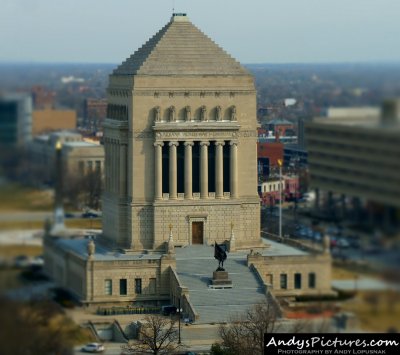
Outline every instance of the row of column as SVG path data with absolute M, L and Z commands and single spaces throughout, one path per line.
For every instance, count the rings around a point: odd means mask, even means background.
M 193 183 L 192 168 L 192 149 L 194 142 L 188 141 L 183 143 L 185 147 L 184 164 L 184 193 L 185 199 L 193 199 L 193 191 L 192 187 Z M 180 142 L 171 141 L 169 144 L 169 199 L 177 199 L 177 147 Z M 208 188 L 208 149 L 210 142 L 200 142 L 200 198 L 204 199 L 208 198 L 209 193 Z M 224 141 L 214 141 L 216 147 L 215 168 L 215 176 L 216 192 L 215 196 L 218 200 L 224 197 L 223 184 L 223 151 Z M 230 194 L 231 198 L 238 198 L 237 158 L 237 141 L 230 141 Z M 162 199 L 162 148 L 165 142 L 155 142 L 155 199 L 158 200 Z

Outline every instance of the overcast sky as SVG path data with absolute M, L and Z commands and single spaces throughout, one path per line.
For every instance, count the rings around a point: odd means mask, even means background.
M 170 20 L 173 6 L 176 12 L 186 12 L 193 23 L 242 63 L 340 62 L 367 62 L 400 61 L 400 0 L 182 0 L 0 0 L 0 61 L 77 62 L 120 63 Z

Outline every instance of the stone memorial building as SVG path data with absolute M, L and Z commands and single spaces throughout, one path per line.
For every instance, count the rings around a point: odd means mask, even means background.
M 104 124 L 105 169 L 105 192 L 103 198 L 103 232 L 94 239 L 67 238 L 49 233 L 45 239 L 45 256 L 46 270 L 61 285 L 69 288 L 86 304 L 91 306 L 121 303 L 154 303 L 182 300 L 183 309 L 195 319 L 189 298 L 176 273 L 175 247 L 208 246 L 226 241 L 231 251 L 261 247 L 260 226 L 260 204 L 257 192 L 257 145 L 256 92 L 252 75 L 190 22 L 185 14 L 174 14 L 169 22 L 130 57 L 114 70 L 109 79 L 107 117 Z
M 235 232 L 238 246 L 251 246 L 260 243 L 259 202 L 257 194 L 256 163 L 256 127 L 256 93 L 252 76 L 239 64 L 193 25 L 185 15 L 175 14 L 170 22 L 128 59 L 115 69 L 111 76 L 108 91 L 109 112 L 104 127 L 106 163 L 106 191 L 104 197 L 104 238 L 111 247 L 127 250 L 157 250 L 162 248 L 169 235 L 169 224 L 173 225 L 175 245 L 208 244 L 229 239 L 231 221 L 237 225 Z

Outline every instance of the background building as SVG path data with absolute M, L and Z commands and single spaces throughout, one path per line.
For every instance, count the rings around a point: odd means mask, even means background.
M 103 130 L 103 123 L 107 116 L 107 99 L 95 99 L 91 98 L 85 100 L 84 107 L 84 127 L 91 132 L 96 133 Z
M 79 176 L 83 176 L 91 171 L 96 171 L 103 175 L 104 173 L 104 148 L 102 145 L 85 141 L 80 133 L 65 131 L 55 132 L 48 135 L 40 135 L 34 138 L 30 146 L 31 158 L 31 167 L 32 179 L 36 178 L 38 183 L 54 184 L 55 149 L 57 142 L 61 143 L 62 149 L 61 155 L 63 168 L 62 169 L 65 175 L 64 184 L 67 189 L 69 184 L 76 183 L 76 179 L 71 179 Z
M 397 223 L 400 204 L 400 100 L 390 100 L 383 104 L 382 117 L 349 115 L 342 114 L 329 118 L 319 118 L 311 122 L 306 123 L 306 134 L 311 187 L 320 192 L 324 191 L 328 193 L 327 201 L 328 209 L 337 211 L 346 208 L 346 197 L 353 198 L 353 205 L 357 207 L 368 201 L 384 206 L 381 214 L 370 213 L 373 222 L 384 221 Z M 340 209 L 334 209 L 333 194 L 338 194 L 340 198 Z M 320 194 L 317 193 L 316 205 L 320 203 Z
M 30 95 L 17 93 L 15 94 L 6 94 L 0 96 L 0 146 L 4 147 L 21 147 L 31 140 L 32 136 L 32 100 Z
M 66 130 L 73 130 L 77 128 L 77 120 L 76 111 L 72 110 L 46 109 L 41 110 L 34 110 L 32 116 L 32 134 L 35 135 L 53 132 L 53 131 Z
M 283 160 L 284 154 L 284 144 L 278 141 L 273 142 L 257 142 L 258 173 L 259 181 L 265 181 L 273 172 L 277 173 L 278 165 L 278 160 Z
M 57 92 L 48 90 L 41 86 L 33 86 L 31 90 L 31 94 L 32 96 L 34 109 L 36 110 L 53 109 L 55 106 L 56 93 Z

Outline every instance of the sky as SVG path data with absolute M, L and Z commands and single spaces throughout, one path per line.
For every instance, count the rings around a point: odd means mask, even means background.
M 187 13 L 190 21 L 238 60 L 243 63 L 388 62 L 400 62 L 400 0 L 196 0 L 0 0 L 0 62 L 43 62 L 120 63 L 144 43 L 170 20 L 172 10 Z

